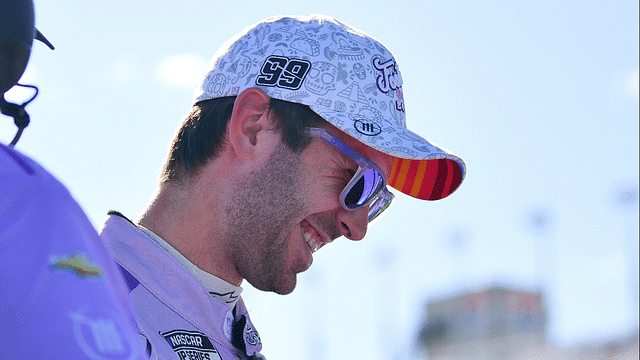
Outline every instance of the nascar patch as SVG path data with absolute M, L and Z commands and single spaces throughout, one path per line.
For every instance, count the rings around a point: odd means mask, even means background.
M 202 333 L 194 331 L 180 330 L 175 330 L 164 333 L 160 333 L 165 339 L 177 355 L 180 360 L 222 360 L 218 352 L 209 339 Z

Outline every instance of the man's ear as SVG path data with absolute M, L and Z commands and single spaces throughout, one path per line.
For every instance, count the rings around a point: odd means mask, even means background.
M 238 158 L 242 160 L 246 160 L 251 158 L 256 150 L 256 146 L 259 132 L 268 128 L 270 121 L 268 114 L 270 103 L 270 98 L 265 92 L 257 88 L 250 88 L 245 90 L 237 96 L 231 117 L 229 121 L 228 130 L 229 141 Z

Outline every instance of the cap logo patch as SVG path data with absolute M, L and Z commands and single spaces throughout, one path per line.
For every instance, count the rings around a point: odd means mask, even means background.
M 373 67 L 380 72 L 377 77 L 376 82 L 379 90 L 384 93 L 389 93 L 390 91 L 394 91 L 398 89 L 402 86 L 402 80 L 401 80 L 396 62 L 392 59 L 386 61 L 382 61 L 379 57 L 374 57 L 372 60 Z
M 265 61 L 260 71 L 260 75 L 256 79 L 256 84 L 264 86 L 277 87 L 293 90 L 299 89 L 311 66 L 311 62 L 300 59 L 290 59 L 284 56 L 270 55 Z
M 379 124 L 372 122 L 368 122 L 360 120 L 356 120 L 354 123 L 354 128 L 360 133 L 367 136 L 375 136 L 381 133 L 382 131 L 381 127 Z

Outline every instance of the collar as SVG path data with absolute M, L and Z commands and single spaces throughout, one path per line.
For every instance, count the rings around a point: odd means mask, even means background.
M 140 225 L 135 225 L 166 251 L 175 259 L 192 275 L 197 279 L 214 298 L 228 305 L 230 309 L 234 308 L 241 294 L 243 289 L 225 281 L 216 276 L 209 273 L 199 268 L 162 238 L 150 230 Z

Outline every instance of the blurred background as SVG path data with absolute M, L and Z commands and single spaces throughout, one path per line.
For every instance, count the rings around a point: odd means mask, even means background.
M 40 162 L 69 188 L 97 228 L 110 208 L 134 219 L 151 197 L 172 136 L 190 105 L 193 90 L 205 65 L 223 42 L 253 23 L 273 15 L 325 13 L 376 37 L 393 52 L 403 75 L 408 127 L 466 159 L 469 175 L 458 191 L 440 202 L 422 202 L 396 192 L 397 201 L 360 243 L 339 239 L 316 254 L 312 268 L 298 277 L 298 288 L 288 297 L 259 292 L 245 283 L 244 299 L 262 339 L 264 355 L 270 359 L 348 359 L 507 358 L 562 358 L 637 355 L 638 309 L 638 0 L 447 1 L 253 1 L 233 2 L 185 0 L 179 2 L 35 0 L 36 25 L 57 48 L 53 51 L 36 42 L 22 84 L 37 84 L 41 93 L 27 108 L 32 120 L 16 148 Z M 16 131 L 9 117 L 0 117 L 0 141 L 7 144 Z M 14 101 L 26 100 L 31 92 L 13 89 L 7 98 Z

